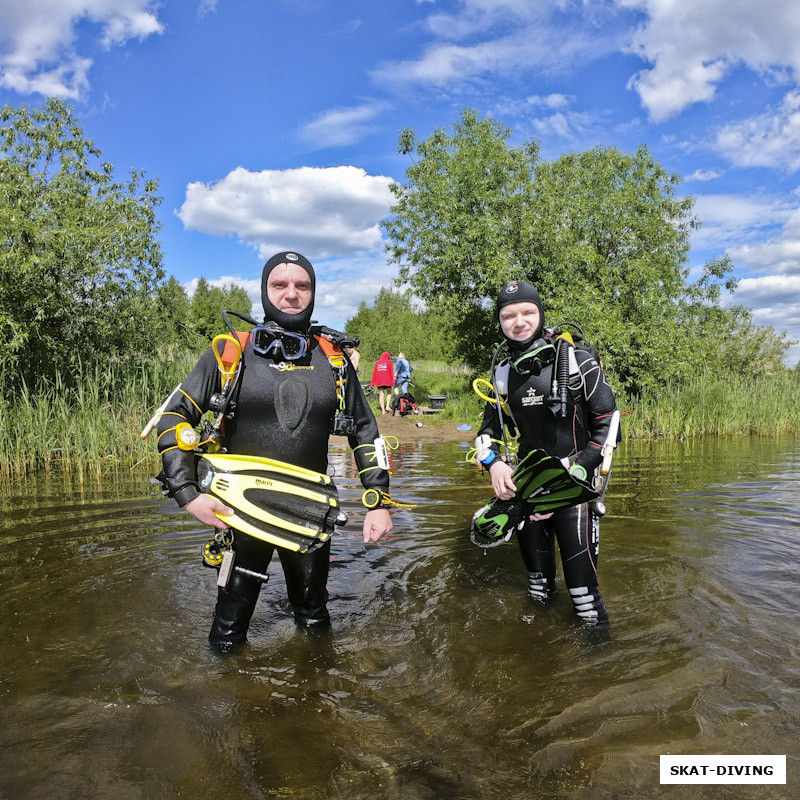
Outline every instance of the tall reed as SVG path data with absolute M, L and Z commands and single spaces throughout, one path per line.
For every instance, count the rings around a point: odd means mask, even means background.
M 668 438 L 682 439 L 705 435 L 761 434 L 797 433 L 800 429 L 800 371 L 794 370 L 754 379 L 706 373 L 682 384 L 665 387 L 655 397 L 631 398 L 618 394 L 617 401 L 622 414 L 622 431 L 626 438 Z M 437 390 L 431 393 L 448 395 L 445 407 L 438 417 L 442 422 L 459 421 L 475 426 L 480 424 L 484 405 L 471 388 L 471 377 L 459 372 L 438 372 L 431 376 L 423 368 L 419 384 L 424 393 L 431 386 Z M 423 394 L 421 402 L 427 402 L 427 397 Z
M 85 369 L 76 388 L 70 389 L 58 378 L 34 391 L 23 385 L 14 397 L 0 396 L 0 477 L 43 469 L 98 473 L 111 467 L 130 468 L 139 465 L 157 466 L 153 435 L 143 443 L 138 434 L 163 400 L 193 367 L 195 359 L 188 356 L 177 360 L 155 359 L 139 363 L 120 363 Z M 726 375 L 704 374 L 684 384 L 666 387 L 657 396 L 634 399 L 618 397 L 618 406 L 624 413 L 622 428 L 625 438 L 688 438 L 705 435 L 797 433 L 800 429 L 800 371 L 795 370 L 753 380 Z M 461 367 L 446 369 L 437 364 L 431 369 L 420 363 L 414 373 L 412 390 L 421 406 L 428 403 L 428 394 L 447 395 L 444 409 L 436 418 L 441 424 L 468 423 L 477 431 L 485 405 L 472 391 L 471 376 Z
M 797 400 L 800 389 L 800 372 L 794 370 L 755 379 L 748 379 L 736 376 L 704 374 L 684 384 L 665 387 L 657 396 L 637 399 L 619 398 L 618 403 L 621 409 L 631 411 L 622 424 L 627 436 L 633 438 L 677 438 L 684 439 L 702 435 L 771 434 L 800 431 L 800 405 Z
M 84 469 L 90 464 L 96 469 L 113 464 L 133 466 L 153 458 L 154 449 L 153 440 L 143 442 L 138 435 L 164 397 L 184 378 L 193 365 L 193 359 L 186 358 L 178 361 L 155 360 L 135 364 L 121 363 L 85 369 L 73 388 L 68 388 L 59 377 L 32 390 L 24 383 L 13 397 L 0 396 L 0 476 L 25 473 L 42 468 L 48 470 L 56 466 L 67 471 Z

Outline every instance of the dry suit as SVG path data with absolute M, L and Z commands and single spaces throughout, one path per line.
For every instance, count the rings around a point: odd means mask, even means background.
M 337 409 L 336 378 L 329 361 L 316 339 L 310 336 L 308 352 L 299 360 L 283 361 L 277 354 L 264 356 L 254 352 L 250 342 L 244 347 L 242 375 L 232 398 L 235 405 L 233 421 L 226 422 L 225 446 L 231 454 L 273 458 L 322 473 L 327 472 L 329 428 Z M 196 427 L 213 394 L 221 390 L 220 372 L 213 351 L 209 347 L 171 400 L 158 425 L 158 445 L 170 494 L 183 507 L 199 494 L 193 454 L 176 448 L 173 427 L 182 418 Z M 305 555 L 278 548 L 295 621 L 302 626 L 328 624 L 329 617 L 326 605 L 330 541 Z M 346 412 L 354 418 L 354 432 L 349 437 L 364 487 L 388 491 L 389 473 L 375 466 L 370 446 L 379 435 L 377 424 L 352 367 L 348 363 L 345 393 Z M 239 643 L 244 640 L 262 584 L 258 580 L 234 572 L 226 589 L 219 590 L 210 640 L 214 645 Z M 235 532 L 233 544 L 237 565 L 264 574 L 275 550 L 274 546 L 241 532 Z M 262 280 L 262 299 L 267 319 L 306 330 L 312 310 L 292 318 L 277 311 L 268 301 L 265 286 L 271 268 L 290 259 L 301 264 L 314 281 L 313 268 L 302 255 L 281 252 L 266 263 Z

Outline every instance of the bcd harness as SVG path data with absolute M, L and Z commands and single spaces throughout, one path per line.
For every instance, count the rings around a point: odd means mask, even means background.
M 319 333 L 312 334 L 327 358 L 334 374 L 337 402 L 337 411 L 331 423 L 331 434 L 349 436 L 355 431 L 354 418 L 346 413 L 346 405 L 345 392 L 347 380 L 347 359 L 343 351 L 332 339 L 338 332 L 323 327 Z M 225 338 L 225 346 L 219 357 L 224 386 L 225 375 L 230 374 L 237 369 L 250 334 L 244 331 L 236 331 L 237 341 L 231 335 L 217 338 Z M 232 419 L 234 411 L 225 414 L 225 418 Z
M 566 417 L 570 396 L 575 407 L 584 407 L 586 402 L 586 380 L 576 357 L 577 347 L 587 353 L 597 364 L 598 369 L 602 370 L 599 353 L 593 346 L 585 341 L 582 329 L 575 323 L 565 322 L 544 330 L 544 337 L 535 341 L 522 355 L 505 359 L 495 368 L 494 364 L 505 342 L 498 347 L 492 360 L 492 384 L 484 379 L 476 379 L 473 384 L 476 393 L 485 400 L 496 405 L 507 457 L 511 462 L 504 421 L 504 414 L 511 421 L 512 436 L 519 427 L 508 402 L 510 370 L 512 366 L 520 374 L 538 374 L 543 367 L 553 363 L 551 390 L 547 400 L 548 406 L 555 416 Z M 613 452 L 617 444 L 619 428 L 619 411 L 615 411 L 606 441 L 602 446 L 603 458 L 599 473 L 606 477 L 610 471 Z M 491 443 L 486 436 L 476 439 L 476 451 L 478 458 L 487 468 L 492 459 L 488 451 Z M 487 385 L 493 397 L 485 394 L 478 386 Z M 484 452 L 490 460 L 485 462 L 480 456 Z M 574 335 L 568 331 L 567 326 L 577 329 Z
M 312 329 L 312 334 L 327 358 L 334 374 L 338 410 L 331 421 L 330 430 L 331 435 L 351 436 L 355 431 L 355 418 L 347 413 L 346 400 L 347 368 L 349 360 L 336 340 L 345 344 L 352 341 L 354 347 L 357 342 L 332 329 L 320 326 Z M 388 492 L 375 489 L 366 489 L 362 496 L 362 504 L 368 509 L 385 508 L 389 507 L 414 508 L 414 504 L 403 504 L 392 499 Z M 359 471 L 359 475 L 367 471 L 376 469 L 390 471 L 386 440 L 380 436 L 370 445 L 357 445 L 355 449 L 363 447 L 374 447 L 370 465 Z M 241 353 L 230 335 L 226 341 L 225 347 L 220 357 L 222 364 L 230 371 L 241 358 Z M 242 352 L 249 336 L 249 332 L 235 331 Z M 232 412 L 225 416 L 231 419 Z
M 470 528 L 471 542 L 484 549 L 508 541 L 515 529 L 519 529 L 531 512 L 544 514 L 588 501 L 590 512 L 598 519 L 606 513 L 604 498 L 608 485 L 619 429 L 619 410 L 614 410 L 606 439 L 601 447 L 602 461 L 591 478 L 582 465 L 550 456 L 543 450 L 539 449 L 528 452 L 519 464 L 510 454 L 504 417 L 508 418 L 515 431 L 520 430 L 511 410 L 509 399 L 511 367 L 520 375 L 540 374 L 543 367 L 552 365 L 551 390 L 546 403 L 554 415 L 564 418 L 568 413 L 568 401 L 571 397 L 576 408 L 585 408 L 588 402 L 586 377 L 576 356 L 576 342 L 583 342 L 583 331 L 573 323 L 563 323 L 553 328 L 545 329 L 544 337 L 536 340 L 521 354 L 512 354 L 495 368 L 495 363 L 505 342 L 497 348 L 492 360 L 491 381 L 477 378 L 472 385 L 478 395 L 496 407 L 502 438 L 498 444 L 505 447 L 507 464 L 515 470 L 512 475 L 517 490 L 511 500 L 501 500 L 496 496 L 474 514 Z M 476 438 L 474 454 L 478 462 L 488 471 L 498 457 L 489 434 L 481 434 Z M 587 353 L 602 375 L 599 352 L 587 342 L 577 346 Z M 564 329 L 568 325 L 579 330 L 574 336 Z M 481 389 L 485 385 L 488 389 L 488 395 Z

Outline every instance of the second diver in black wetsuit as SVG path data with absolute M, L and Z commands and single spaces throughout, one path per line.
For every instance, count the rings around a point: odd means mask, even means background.
M 510 281 L 500 292 L 496 301 L 496 314 L 501 331 L 510 349 L 511 357 L 500 364 L 492 377 L 497 390 L 505 400 L 512 416 L 505 421 L 519 430 L 519 459 L 536 448 L 567 462 L 585 478 L 590 477 L 602 462 L 602 448 L 607 439 L 616 407 L 615 399 L 598 361 L 589 348 L 575 347 L 570 389 L 563 409 L 555 413 L 550 402 L 556 363 L 538 355 L 544 329 L 544 312 L 540 296 L 532 285 L 522 281 Z M 533 598 L 544 601 L 554 595 L 556 574 L 555 545 L 557 540 L 566 583 L 576 615 L 583 621 L 592 624 L 607 622 L 608 616 L 598 585 L 599 521 L 587 502 L 547 514 L 536 514 L 525 522 L 517 537 L 523 561 L 528 572 L 528 590 Z M 512 479 L 512 468 L 499 458 L 499 448 L 495 442 L 487 459 L 494 493 L 503 501 L 514 497 L 516 487 Z M 501 422 L 496 404 L 487 402 L 480 433 L 494 440 L 501 440 Z
M 298 253 L 282 252 L 267 260 L 262 275 L 262 301 L 266 322 L 308 343 L 304 356 L 290 360 L 278 349 L 258 354 L 252 336 L 244 347 L 242 376 L 235 391 L 235 413 L 225 432 L 226 450 L 239 456 L 267 457 L 325 474 L 327 468 L 330 427 L 337 410 L 337 382 L 328 358 L 309 331 L 315 291 L 315 273 L 309 261 Z M 220 392 L 220 373 L 214 351 L 209 348 L 166 406 L 158 424 L 159 446 L 170 496 L 200 522 L 222 530 L 229 526 L 215 514 L 230 514 L 232 510 L 199 489 L 193 453 L 178 448 L 175 431 L 176 419 L 182 419 L 196 427 L 215 393 Z M 349 437 L 364 489 L 375 489 L 378 500 L 366 513 L 363 528 L 364 542 L 377 541 L 393 527 L 383 499 L 390 483 L 387 470 L 376 467 L 373 446 L 379 435 L 377 424 L 352 367 L 347 365 L 344 401 L 353 422 Z M 316 626 L 329 624 L 327 582 L 331 541 L 326 541 L 321 547 L 303 554 L 278 547 L 294 618 L 299 626 Z M 236 571 L 226 588 L 219 590 L 209 642 L 224 647 L 244 642 L 262 582 Z M 271 543 L 237 531 L 233 543 L 237 564 L 256 573 L 265 573 L 275 548 Z

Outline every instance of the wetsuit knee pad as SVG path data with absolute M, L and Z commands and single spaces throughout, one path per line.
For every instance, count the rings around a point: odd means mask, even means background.
M 543 602 L 551 598 L 554 594 L 554 588 L 551 581 L 543 572 L 534 572 L 528 571 L 528 594 L 533 598 Z
M 582 586 L 568 588 L 574 608 L 576 614 L 581 621 L 588 624 L 600 624 L 608 622 L 608 615 L 597 586 L 591 587 Z

